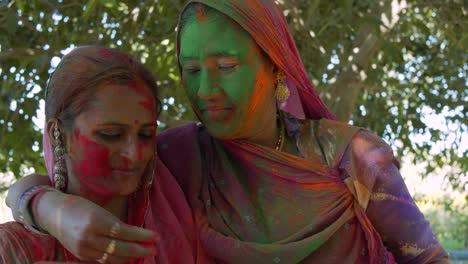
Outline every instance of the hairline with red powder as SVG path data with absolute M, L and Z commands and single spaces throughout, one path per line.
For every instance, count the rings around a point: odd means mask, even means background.
M 136 82 L 144 85 L 148 87 L 158 108 L 160 108 L 159 100 L 157 98 L 159 90 L 154 77 L 143 65 L 133 58 L 121 52 L 110 49 L 97 46 L 82 46 L 75 49 L 65 56 L 59 64 L 50 79 L 46 91 L 46 100 L 45 108 L 46 120 L 53 118 L 57 118 L 68 132 L 72 132 L 74 119 L 88 107 L 94 98 L 94 95 L 103 84 L 122 84 L 129 85 Z

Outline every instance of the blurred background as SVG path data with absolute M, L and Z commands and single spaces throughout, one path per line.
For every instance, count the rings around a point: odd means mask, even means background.
M 468 263 L 468 260 L 455 260 L 464 254 L 468 257 L 468 222 L 468 121 L 466 108 L 468 100 L 468 1 L 464 0 L 358 0 L 277 0 L 287 18 L 309 76 L 320 92 L 323 99 L 340 120 L 374 131 L 388 142 L 402 163 L 402 174 L 412 195 L 430 222 L 439 240 L 452 254 L 453 263 Z M 143 0 L 139 1 L 95 0 L 82 1 L 66 0 L 0 0 L 0 223 L 11 220 L 11 214 L 4 204 L 7 188 L 17 179 L 31 172 L 45 173 L 42 155 L 42 134 L 44 119 L 44 89 L 50 74 L 60 61 L 62 56 L 78 45 L 96 44 L 118 49 L 133 55 L 144 63 L 157 77 L 162 91 L 163 113 L 159 121 L 161 130 L 195 120 L 180 83 L 175 54 L 175 36 L 178 13 L 186 2 L 181 0 Z

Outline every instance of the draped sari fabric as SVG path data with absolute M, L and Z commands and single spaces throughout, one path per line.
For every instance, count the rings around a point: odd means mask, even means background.
M 159 148 L 162 160 L 179 182 L 194 212 L 199 245 L 215 263 L 394 263 L 399 262 L 406 263 L 447 262 L 447 256 L 436 240 L 429 226 L 408 193 L 390 148 L 381 140 L 375 140 L 371 133 L 349 125 L 334 121 L 335 117 L 322 102 L 307 75 L 283 14 L 272 0 L 193 0 L 187 4 L 200 3 L 226 15 L 247 31 L 278 68 L 286 73 L 286 83 L 292 94 L 286 102 L 279 104 L 290 137 L 295 139 L 299 155 L 292 155 L 242 140 L 218 140 L 210 136 L 201 124 L 171 129 L 160 135 Z M 177 54 L 180 50 L 181 29 L 177 39 Z M 244 125 L 241 130 L 251 129 Z
M 159 135 L 158 147 L 161 159 L 175 176 L 186 196 L 194 213 L 198 238 L 198 249 L 210 257 L 214 263 L 430 263 L 447 263 L 447 255 L 437 242 L 428 223 L 412 200 L 398 171 L 397 163 L 387 145 L 375 135 L 346 124 L 328 120 L 306 121 L 301 124 L 302 132 L 298 145 L 301 150 L 301 157 L 280 152 L 242 140 L 220 141 L 211 137 L 202 125 L 191 125 L 170 129 Z M 211 263 L 206 260 L 198 263 Z
M 166 150 L 161 152 L 161 158 L 178 180 L 185 192 L 195 215 L 200 244 L 210 257 L 221 263 L 333 263 L 392 263 L 393 258 L 386 250 L 375 231 L 339 174 L 337 168 L 328 166 L 321 157 L 316 155 L 303 158 L 276 151 L 244 141 L 218 141 L 210 137 L 202 127 L 170 130 L 161 135 L 160 148 Z M 176 165 L 169 151 L 182 146 L 186 149 L 180 159 L 190 161 L 184 168 L 175 169 Z

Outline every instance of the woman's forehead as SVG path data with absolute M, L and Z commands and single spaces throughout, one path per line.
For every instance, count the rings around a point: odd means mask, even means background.
M 96 109 L 113 111 L 126 110 L 125 108 L 134 108 L 141 104 L 139 102 L 151 101 L 149 102 L 154 102 L 153 96 L 149 90 L 149 88 L 143 85 L 139 86 L 127 84 L 102 84 L 98 89 L 90 104 L 90 109 Z
M 180 53 L 181 61 L 193 57 L 198 57 L 202 53 L 208 56 L 235 56 L 241 52 L 248 51 L 248 48 L 254 44 L 254 42 L 250 35 L 234 22 L 232 20 L 221 14 L 215 13 L 208 13 L 203 20 L 195 19 L 193 20 L 185 26 L 181 33 L 180 44 L 181 49 Z

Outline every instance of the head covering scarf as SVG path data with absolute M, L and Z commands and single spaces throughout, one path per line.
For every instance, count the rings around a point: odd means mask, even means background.
M 184 172 L 178 172 L 174 159 L 161 157 L 165 163 L 179 179 L 195 214 L 199 241 L 209 256 L 224 263 L 338 263 L 345 260 L 355 263 L 393 263 L 392 255 L 385 249 L 379 236 L 341 178 L 338 168 L 339 162 L 348 144 L 359 129 L 341 125 L 341 130 L 322 128 L 327 127 L 315 122 L 306 130 L 296 127 L 301 133 L 297 143 L 305 157 L 300 157 L 278 151 L 242 140 L 217 140 L 208 135 L 203 127 L 192 129 L 198 139 L 199 145 L 184 139 L 191 138 L 189 131 L 168 132 L 162 136 L 162 148 L 169 150 L 161 156 L 169 155 L 170 150 L 183 146 L 186 153 L 201 153 L 201 157 L 192 156 L 183 158 L 192 162 Z M 242 27 L 268 55 L 277 67 L 286 73 L 286 83 L 292 94 L 280 108 L 298 120 L 335 119 L 334 115 L 326 108 L 308 77 L 282 12 L 272 0 L 192 0 L 186 4 L 199 3 L 208 6 L 226 15 Z M 315 140 L 321 133 L 325 135 L 333 130 L 328 163 Z M 180 28 L 176 52 L 180 53 Z

